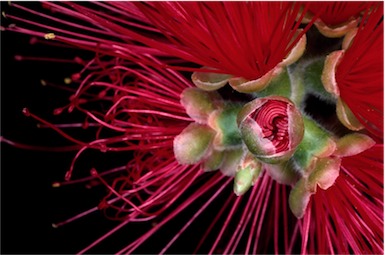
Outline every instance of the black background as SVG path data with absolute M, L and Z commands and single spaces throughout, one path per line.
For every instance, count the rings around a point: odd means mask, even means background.
M 78 213 L 97 205 L 106 190 L 100 188 L 88 189 L 83 184 L 57 188 L 52 187 L 53 181 L 62 181 L 75 152 L 60 153 L 47 151 L 24 150 L 2 143 L 1 148 L 1 253 L 76 253 L 117 223 L 106 220 L 99 211 L 90 216 L 59 228 L 55 230 L 50 224 L 64 220 Z M 31 61 L 15 61 L 15 55 L 34 56 L 52 56 L 67 57 L 68 52 L 61 52 L 57 49 L 40 45 L 30 45 L 28 36 L 7 31 L 1 31 L 1 135 L 13 141 L 32 145 L 59 146 L 68 143 L 53 131 L 46 128 L 42 129 L 37 128 L 37 121 L 22 115 L 22 108 L 27 107 L 34 113 L 53 122 L 60 120 L 64 123 L 70 116 L 55 117 L 52 113 L 54 108 L 65 105 L 68 100 L 69 94 L 49 86 L 43 87 L 40 82 L 41 79 L 62 83 L 64 78 L 76 71 L 79 67 L 63 64 L 56 64 L 51 62 Z M 7 24 L 7 20 L 2 19 L 2 25 Z

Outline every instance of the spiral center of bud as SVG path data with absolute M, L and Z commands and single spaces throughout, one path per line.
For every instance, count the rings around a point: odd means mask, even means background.
M 290 141 L 289 136 L 288 126 L 289 126 L 288 120 L 287 109 L 287 103 L 285 102 L 274 100 L 268 100 L 263 106 L 258 109 L 252 114 L 252 118 L 255 120 L 262 130 L 263 137 L 271 141 L 277 153 L 288 150 Z

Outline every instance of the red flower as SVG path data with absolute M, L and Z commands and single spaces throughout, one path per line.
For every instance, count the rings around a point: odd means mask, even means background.
M 297 127 L 283 116 L 293 114 L 287 108 L 306 104 L 306 93 L 301 88 L 305 79 L 295 76 L 303 70 L 295 65 L 277 70 L 312 24 L 307 25 L 302 32 L 297 31 L 309 5 L 290 2 L 211 2 L 95 3 L 89 7 L 76 3 L 57 4 L 48 2 L 43 5 L 55 14 L 47 15 L 17 4 L 13 6 L 57 24 L 53 26 L 10 15 L 6 16 L 23 24 L 33 25 L 31 29 L 11 25 L 8 30 L 45 37 L 96 52 L 96 57 L 83 65 L 83 69 L 72 77 L 78 88 L 71 97 L 69 105 L 54 111 L 59 115 L 64 109 L 81 111 L 98 128 L 93 142 L 84 142 L 69 136 L 56 126 L 43 120 L 26 110 L 26 114 L 51 127 L 75 144 L 74 148 L 79 150 L 63 183 L 54 183 L 59 186 L 82 180 L 70 180 L 77 159 L 84 150 L 92 149 L 104 152 L 118 152 L 129 151 L 134 154 L 125 167 L 103 171 L 93 168 L 89 179 L 96 179 L 107 188 L 108 194 L 97 207 L 112 218 L 122 222 L 80 252 L 87 252 L 128 224 L 156 219 L 156 224 L 125 247 L 117 247 L 118 253 L 133 253 L 163 227 L 173 225 L 173 219 L 195 204 L 199 208 L 190 212 L 188 220 L 163 244 L 161 252 L 168 252 L 174 243 L 200 215 L 205 214 L 204 232 L 198 233 L 195 252 L 224 253 L 382 253 L 383 200 L 382 144 L 378 143 L 371 149 L 353 157 L 340 159 L 336 146 L 339 135 L 325 130 L 321 124 L 301 112 L 306 117 L 305 134 L 302 123 Z M 372 134 L 382 137 L 382 123 L 383 59 L 383 29 L 382 25 L 383 7 L 381 2 L 376 8 L 366 10 L 352 44 L 346 51 L 337 67 L 335 78 L 341 97 L 359 120 Z M 247 147 L 234 128 L 237 110 L 252 99 L 271 95 L 294 99 L 264 104 L 253 116 L 258 126 L 272 122 L 275 118 L 265 118 L 265 112 L 272 110 L 279 115 L 273 128 L 267 127 L 262 131 L 277 153 L 290 150 L 290 159 L 279 165 L 270 164 L 271 172 L 262 170 L 258 178 L 249 178 L 246 186 L 251 190 L 239 197 L 228 188 L 233 179 L 218 172 L 204 173 L 199 161 L 226 153 L 219 161 L 232 167 L 229 175 L 239 171 L 237 163 L 246 158 L 245 169 L 256 162 L 241 153 Z M 208 67 L 206 72 L 217 72 L 247 79 L 259 79 L 271 71 L 276 75 L 267 89 L 244 97 L 232 90 L 228 99 L 219 99 L 221 108 L 208 105 L 197 108 L 203 97 L 179 98 L 192 83 L 175 70 L 199 71 L 195 64 Z M 287 178 L 285 171 L 290 164 L 290 184 L 304 177 L 313 184 L 310 203 L 297 217 L 305 216 L 298 220 L 290 211 L 288 199 L 291 187 L 278 182 Z M 193 159 L 174 154 L 175 139 L 188 126 L 212 131 Z M 358 3 L 352 14 L 346 9 L 340 17 L 335 16 L 338 5 L 333 4 L 333 20 L 326 15 L 329 7 L 322 3 L 322 20 L 333 26 L 352 16 L 356 18 L 364 7 Z M 194 140 L 179 136 L 178 142 L 183 152 Z M 57 225 L 62 225 L 96 210 L 95 208 Z M 337 167 L 329 177 L 328 164 L 333 161 Z M 123 171 L 118 177 L 110 179 L 108 175 L 117 171 Z M 65 15 L 69 21 L 58 18 L 56 14 Z M 320 179 L 330 181 L 323 185 L 319 185 Z M 313 22 L 319 13 L 314 9 Z M 318 185 L 325 189 L 315 192 Z M 228 76 L 219 82 L 227 83 Z M 188 138 L 199 136 L 199 131 Z M 239 176 L 240 186 L 244 180 Z M 55 34 L 46 34 L 47 29 Z M 271 105 L 278 104 L 278 110 Z M 218 146 L 210 146 L 216 141 Z
M 383 71 L 384 67 L 383 62 L 383 49 L 384 45 L 383 36 L 383 3 L 377 3 L 374 8 L 365 14 L 356 34 L 351 45 L 345 52 L 336 69 L 336 82 L 340 92 L 340 96 L 349 107 L 357 118 L 368 131 L 381 138 L 383 137 Z

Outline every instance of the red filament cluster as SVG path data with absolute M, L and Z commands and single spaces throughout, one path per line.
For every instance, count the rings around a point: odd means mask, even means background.
M 288 122 L 287 107 L 287 103 L 285 102 L 274 100 L 269 100 L 258 109 L 254 113 L 252 117 L 258 124 L 262 128 L 263 138 L 269 139 L 273 144 L 277 153 L 288 150 L 289 144 Z

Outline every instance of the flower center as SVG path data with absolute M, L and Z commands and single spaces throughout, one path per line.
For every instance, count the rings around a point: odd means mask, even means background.
M 287 103 L 285 102 L 274 100 L 270 100 L 261 107 L 255 111 L 252 117 L 258 124 L 262 128 L 263 137 L 271 141 L 277 153 L 288 150 L 290 141 L 289 140 L 288 124 L 287 107 Z

